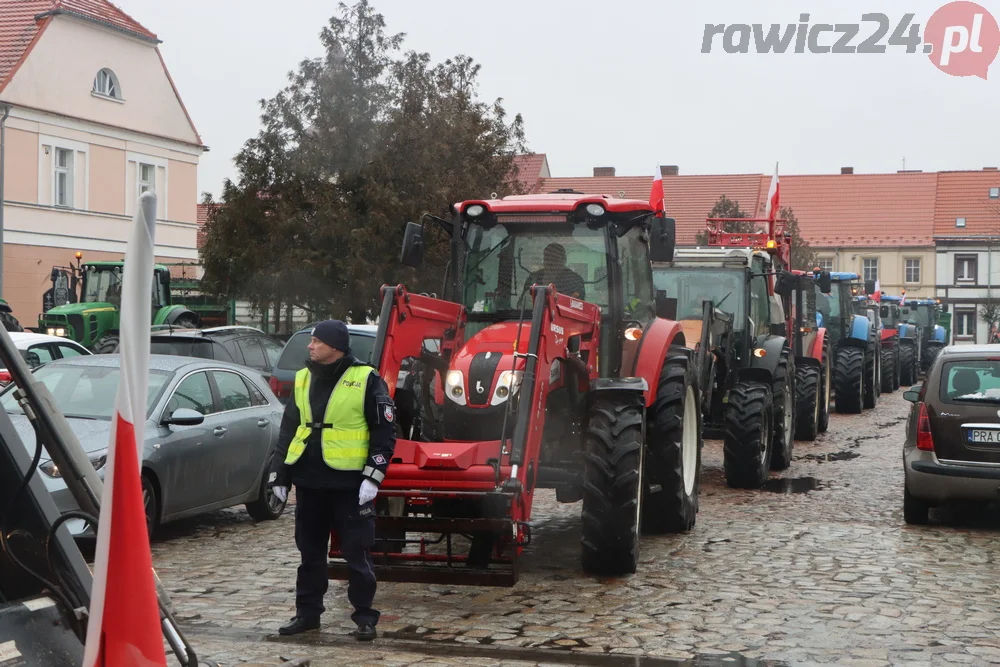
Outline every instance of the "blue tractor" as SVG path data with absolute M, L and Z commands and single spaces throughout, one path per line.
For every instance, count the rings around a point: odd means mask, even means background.
M 833 391 L 836 412 L 857 414 L 875 407 L 880 392 L 879 377 L 879 333 L 875 328 L 875 323 L 865 314 L 855 312 L 855 296 L 875 292 L 874 280 L 862 284 L 859 274 L 840 272 L 830 272 L 829 293 L 822 292 L 823 286 L 817 283 L 817 318 L 819 326 L 825 327 L 831 340 L 834 355 L 833 374 Z
M 881 298 L 883 313 L 883 318 L 889 322 L 889 326 L 897 331 L 898 358 L 897 362 L 900 386 L 908 387 L 913 385 L 917 380 L 919 376 L 922 347 L 923 329 L 917 322 L 917 312 L 912 300 L 906 301 L 903 297 L 884 294 Z
M 919 371 L 925 374 L 938 354 L 947 344 L 947 336 L 945 328 L 937 323 L 941 308 L 938 300 L 926 298 L 923 299 L 906 299 L 901 308 L 904 319 L 916 326 L 919 331 L 919 345 L 917 358 Z M 913 382 L 917 379 L 914 375 Z

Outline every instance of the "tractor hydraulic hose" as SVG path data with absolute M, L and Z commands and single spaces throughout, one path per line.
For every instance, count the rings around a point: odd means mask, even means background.
M 513 467 L 521 465 L 527 441 L 529 425 L 532 417 L 533 397 L 543 321 L 548 299 L 548 288 L 544 286 L 537 286 L 535 293 L 535 297 L 526 363 L 520 390 L 522 398 L 527 397 L 526 408 L 518 411 L 513 438 L 510 460 Z

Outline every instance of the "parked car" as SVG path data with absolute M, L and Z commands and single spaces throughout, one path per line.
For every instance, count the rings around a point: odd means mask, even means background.
M 226 326 L 204 329 L 172 329 L 168 327 L 152 330 L 150 353 L 203 358 L 228 362 L 249 367 L 261 372 L 265 378 L 269 377 L 282 351 L 282 344 L 258 328 L 243 326 Z
M 913 403 L 907 423 L 904 450 L 904 519 L 909 524 L 927 523 L 929 508 L 955 501 L 994 501 L 1000 486 L 1000 345 L 945 346 L 929 369 L 922 385 L 915 385 L 904 393 L 904 398 Z
M 29 332 L 8 332 L 15 346 L 22 354 L 29 367 L 33 369 L 57 359 L 93 355 L 88 349 L 69 339 L 61 337 Z M 4 386 L 12 380 L 7 368 L 0 368 L 0 386 Z
M 279 356 L 269 379 L 270 388 L 283 404 L 287 403 L 293 392 L 295 374 L 304 367 L 309 355 L 307 348 L 311 339 L 312 324 L 299 330 L 289 338 Z M 373 325 L 361 325 L 349 324 L 348 329 L 351 339 L 352 355 L 361 361 L 370 362 L 370 356 L 373 351 L 377 327 Z
M 286 504 L 275 497 L 267 483 L 267 475 L 278 434 L 282 407 L 261 376 L 244 367 L 216 361 L 174 356 L 151 355 L 149 369 L 148 400 L 142 460 L 142 488 L 148 528 L 151 535 L 158 524 L 243 503 L 254 520 L 278 519 Z M 103 477 L 111 424 L 120 377 L 119 354 L 82 356 L 54 361 L 36 370 L 34 376 L 46 385 L 99 474 Z M 51 459 L 44 451 L 40 465 L 41 477 L 52 494 L 57 507 L 63 512 L 79 508 Z M 35 431 L 14 398 L 11 385 L 0 393 L 0 404 L 9 415 L 31 456 L 35 455 Z M 94 534 L 82 521 L 72 520 L 67 524 L 73 535 L 86 537 Z

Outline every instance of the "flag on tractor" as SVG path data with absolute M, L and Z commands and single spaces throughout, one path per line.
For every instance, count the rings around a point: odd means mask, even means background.
M 120 316 L 120 376 L 109 445 L 100 512 L 84 660 L 83 667 L 115 667 L 127 665 L 166 666 L 166 661 L 141 485 L 140 456 L 147 404 L 148 370 L 150 351 L 149 322 L 149 300 L 153 281 L 156 196 L 147 192 L 141 196 L 125 255 Z
M 650 196 L 649 203 L 660 218 L 665 214 L 665 199 L 661 169 L 657 167 L 652 185 Z
M 776 162 L 775 171 L 770 184 L 766 202 L 765 217 L 771 221 L 775 221 L 779 208 L 780 190 L 778 172 L 778 166 Z

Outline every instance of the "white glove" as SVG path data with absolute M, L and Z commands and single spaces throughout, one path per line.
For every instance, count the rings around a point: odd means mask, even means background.
M 359 492 L 359 505 L 363 505 L 374 500 L 378 491 L 378 486 L 368 479 L 364 479 L 361 484 Z
M 287 488 L 283 486 L 273 486 L 272 489 L 275 495 L 281 502 L 285 502 L 287 498 Z

